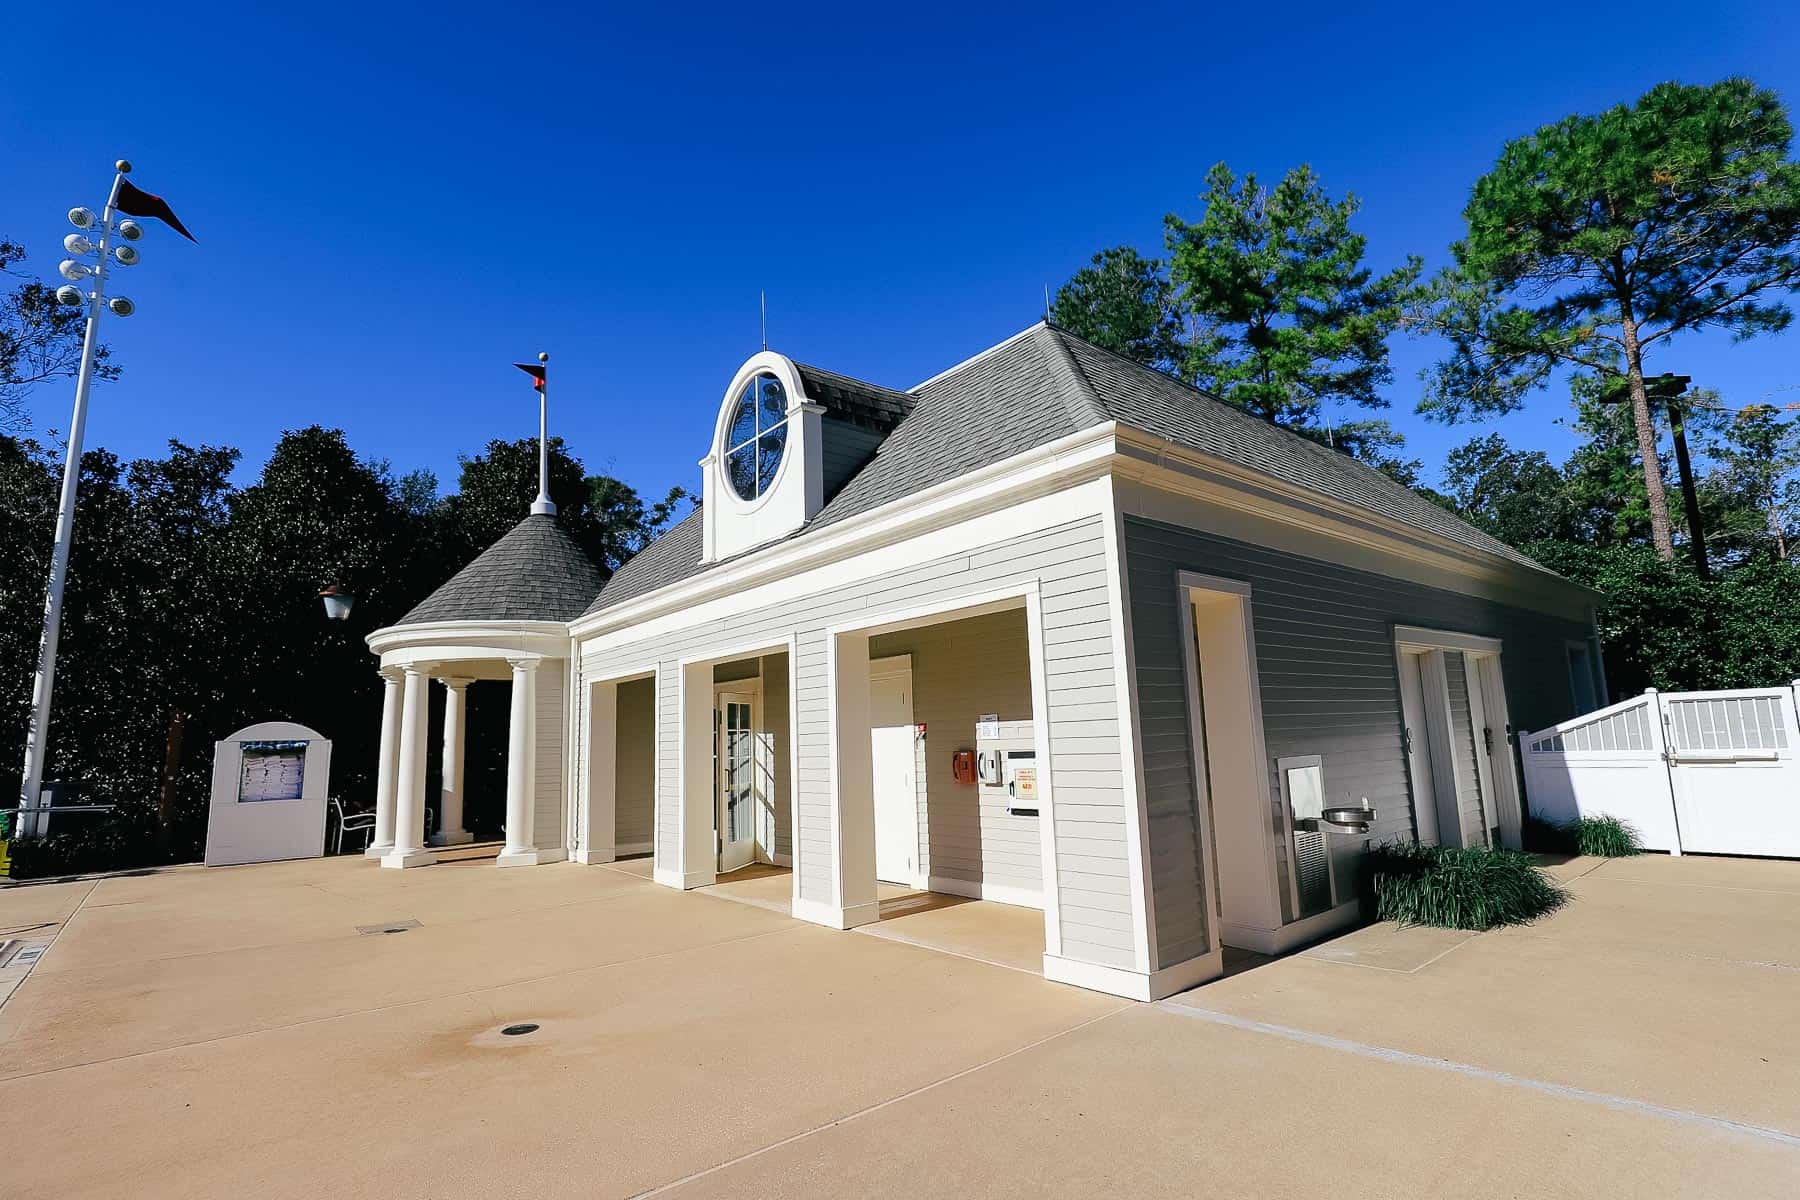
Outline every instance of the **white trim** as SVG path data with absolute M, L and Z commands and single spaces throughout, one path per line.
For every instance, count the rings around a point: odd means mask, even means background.
M 1223 975 L 1222 954 L 1216 950 L 1150 974 L 1070 959 L 1046 953 L 1043 960 L 1044 977 L 1048 980 L 1144 1002 L 1159 1000 Z
M 922 827 L 919 801 L 921 789 L 926 787 L 924 772 L 917 772 L 918 752 L 916 734 L 915 692 L 913 681 L 912 654 L 908 652 L 870 659 L 869 677 L 871 686 L 878 680 L 904 679 L 908 726 L 915 731 L 911 752 L 915 776 L 911 800 L 913 819 L 910 860 L 915 865 L 908 879 L 904 880 L 883 879 L 879 873 L 880 861 L 880 818 L 876 813 L 874 828 L 877 841 L 877 889 L 881 883 L 905 883 L 923 890 L 928 890 L 928 881 L 923 869 L 926 861 L 920 852 Z M 871 711 L 871 730 L 874 725 Z
M 1152 878 L 1148 866 L 1151 859 L 1146 801 L 1147 788 L 1142 760 L 1134 645 L 1130 617 L 1130 597 L 1124 551 L 1123 515 L 1110 485 L 1105 491 L 1103 532 L 1116 696 L 1120 729 L 1120 749 L 1127 824 L 1126 843 L 1134 959 L 1137 970 L 1147 973 L 1155 969 L 1158 949 Z
M 657 883 L 680 890 L 688 890 L 713 884 L 718 874 L 714 871 L 685 872 L 656 866 L 653 870 L 653 880 Z
M 1453 650 L 1477 654 L 1500 654 L 1503 650 L 1502 639 L 1450 630 L 1396 624 L 1393 628 L 1393 639 L 1396 645 L 1416 650 L 1435 649 Z
M 847 908 L 796 897 L 792 913 L 795 918 L 841 930 L 846 930 L 879 921 L 879 901 L 854 906 Z
M 975 882 L 935 875 L 929 877 L 924 890 L 1037 910 L 1045 909 L 1043 894 L 1039 891 L 1012 885 L 982 881 Z
M 1477 548 L 1223 458 L 1170 441 L 1130 425 L 1118 424 L 1114 473 L 1117 478 L 1141 482 L 1154 489 L 1201 500 L 1330 535 L 1333 540 L 1373 548 L 1469 578 L 1501 582 L 1546 601 L 1552 597 L 1590 607 L 1598 594 L 1544 569 Z M 1566 616 L 1566 611 L 1538 609 Z
M 397 665 L 421 657 L 414 652 L 422 650 L 436 653 L 472 649 L 483 652 L 476 655 L 451 654 L 446 663 L 470 658 L 503 657 L 507 654 L 533 653 L 552 658 L 569 657 L 570 627 L 566 622 L 533 620 L 525 621 L 460 620 L 388 626 L 371 632 L 364 640 L 372 652 L 383 657 L 383 665 Z
M 1281 811 L 1280 815 L 1285 833 L 1288 859 L 1289 894 L 1296 922 L 1307 919 L 1298 915 L 1301 911 L 1301 898 L 1298 885 L 1298 860 L 1297 831 L 1294 826 L 1292 801 L 1287 782 L 1288 770 L 1315 767 L 1319 768 L 1321 799 L 1327 794 L 1324 783 L 1324 760 L 1322 755 L 1313 753 L 1278 757 L 1275 761 L 1275 782 L 1280 798 Z M 1328 879 L 1328 892 L 1331 908 L 1338 904 L 1336 875 L 1330 843 L 1324 845 Z
M 1050 954 L 1061 956 L 1059 862 L 1054 785 L 1053 739 L 1051 735 L 1047 666 L 1041 593 L 1035 593 L 1026 600 L 1029 671 L 1032 694 L 1034 741 L 1039 765 L 1039 822 L 1042 887 L 1040 903 L 1044 913 L 1045 951 Z
M 1183 661 L 1188 689 L 1191 767 L 1198 796 L 1205 798 L 1196 819 L 1203 819 L 1202 838 L 1217 830 L 1207 778 L 1208 765 L 1203 756 L 1209 743 L 1203 723 L 1205 706 L 1200 697 L 1204 666 L 1199 661 L 1199 643 L 1193 612 L 1197 591 L 1220 597 L 1236 597 L 1240 641 L 1243 648 L 1250 745 L 1247 750 L 1254 801 L 1258 806 L 1255 823 L 1259 844 L 1253 851 L 1261 856 L 1264 866 L 1262 887 L 1264 910 L 1268 918 L 1279 923 L 1284 916 L 1273 834 L 1265 815 L 1275 795 L 1267 747 L 1256 640 L 1253 589 L 1247 581 L 1184 570 L 1176 572 L 1177 604 L 1183 629 Z M 1216 953 L 1223 944 L 1239 945 L 1237 941 L 1227 941 L 1223 901 L 1223 884 L 1219 864 L 1223 849 L 1215 844 L 1203 865 L 1212 868 L 1215 924 L 1209 942 Z
M 1114 426 L 1108 423 L 1089 427 L 987 467 L 975 470 L 844 520 L 814 534 L 767 546 L 740 559 L 571 621 L 566 633 L 581 641 L 618 630 L 630 631 L 658 615 L 689 610 L 709 599 L 740 594 L 762 582 L 791 580 L 805 571 L 842 561 L 940 529 L 962 525 L 973 517 L 994 510 L 1013 518 L 1026 501 L 1055 495 L 1105 475 L 1112 454 Z M 803 595 L 830 585 L 807 583 Z
M 1362 923 L 1362 901 L 1352 898 L 1324 911 L 1283 925 L 1274 930 L 1233 924 L 1225 928 L 1231 936 L 1230 945 L 1268 955 L 1285 954 L 1296 947 L 1322 938 L 1338 931 Z
M 738 368 L 726 390 L 715 423 L 715 430 L 709 452 L 698 464 L 705 468 L 718 470 L 720 498 L 733 508 L 734 514 L 747 516 L 758 512 L 779 488 L 787 472 L 795 429 L 791 421 L 805 410 L 808 401 L 795 363 L 785 356 L 765 349 L 754 355 Z M 768 375 L 783 386 L 788 398 L 780 424 L 787 426 L 776 476 L 754 498 L 747 500 L 737 495 L 723 464 L 733 447 L 729 443 L 729 420 L 744 386 L 761 375 Z M 759 424 L 750 441 L 757 441 L 762 432 Z

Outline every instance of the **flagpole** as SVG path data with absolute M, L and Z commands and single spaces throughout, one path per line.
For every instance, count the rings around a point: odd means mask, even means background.
M 73 533 L 73 524 L 87 412 L 98 341 L 97 328 L 104 302 L 114 208 L 130 164 L 120 159 L 100 224 L 97 263 L 93 270 L 94 286 L 90 296 L 67 447 L 41 636 L 39 662 L 33 685 L 32 714 L 27 731 L 18 834 L 33 835 L 41 826 L 43 817 L 34 815 L 26 829 L 26 810 L 38 808 L 45 763 L 61 614 Z
M 533 515 L 554 515 L 557 510 L 548 493 L 547 410 L 547 352 L 540 352 L 537 359 L 542 366 L 543 374 L 539 380 L 540 410 L 540 443 L 539 490 L 530 510 Z

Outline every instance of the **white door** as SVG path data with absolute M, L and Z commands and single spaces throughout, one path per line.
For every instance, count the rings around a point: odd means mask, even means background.
M 1413 798 L 1417 840 L 1425 844 L 1436 844 L 1439 840 L 1436 800 L 1427 724 L 1422 674 L 1423 654 L 1404 652 L 1400 656 L 1400 674 L 1404 739 Z
M 719 692 L 717 712 L 718 725 L 717 760 L 718 799 L 717 826 L 720 872 L 730 872 L 755 861 L 758 800 L 757 760 L 753 697 L 746 693 Z
M 916 782 L 915 731 L 912 718 L 910 669 L 872 675 L 870 686 L 873 789 L 876 843 L 876 879 L 899 884 L 918 884 L 918 808 Z

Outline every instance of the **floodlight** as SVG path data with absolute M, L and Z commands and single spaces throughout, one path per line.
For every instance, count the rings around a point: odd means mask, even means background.
M 72 259 L 65 259 L 59 265 L 59 273 L 62 277 L 71 282 L 79 282 L 91 273 L 90 268 Z
M 114 256 L 119 263 L 124 266 L 136 265 L 140 261 L 141 256 L 138 250 L 128 245 L 122 245 L 115 248 L 113 252 Z
M 71 285 L 65 285 L 56 289 L 55 296 L 59 303 L 69 306 L 75 306 L 83 303 L 84 297 L 80 289 Z
M 117 296 L 109 299 L 107 303 L 110 310 L 113 314 L 122 318 L 131 316 L 135 311 L 135 304 L 127 298 L 122 296 Z
M 86 230 L 91 228 L 96 224 L 97 218 L 91 209 L 83 206 L 69 210 L 68 215 L 69 222 L 78 229 Z
M 72 255 L 80 256 L 90 254 L 94 248 L 93 244 L 83 235 L 79 233 L 73 233 L 66 236 L 63 243 L 66 251 Z
M 125 219 L 118 224 L 117 231 L 120 236 L 129 241 L 135 241 L 143 236 L 143 227 L 136 221 Z

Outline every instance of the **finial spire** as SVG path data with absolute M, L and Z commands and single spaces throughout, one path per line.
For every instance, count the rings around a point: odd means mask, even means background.
M 547 352 L 540 352 L 537 357 L 543 374 L 538 385 L 540 400 L 540 442 L 539 487 L 538 494 L 531 507 L 531 514 L 555 515 L 558 509 L 548 496 L 547 398 Z

